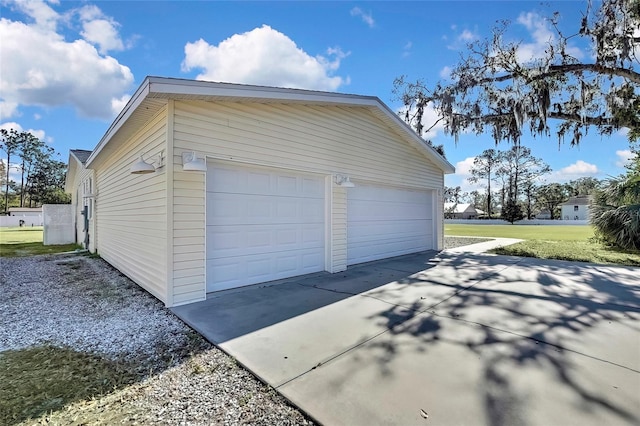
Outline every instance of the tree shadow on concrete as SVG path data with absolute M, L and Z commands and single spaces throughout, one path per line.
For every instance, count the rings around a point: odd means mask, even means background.
M 640 271 L 636 268 L 592 265 L 569 262 L 509 258 L 500 256 L 472 255 L 455 256 L 443 252 L 438 256 L 439 268 L 414 275 L 394 288 L 373 290 L 363 295 L 390 302 L 389 308 L 370 319 L 385 324 L 389 330 L 386 338 L 376 339 L 359 348 L 354 363 L 375 362 L 382 376 L 393 375 L 406 352 L 420 353 L 428 363 L 430 353 L 445 348 L 461 348 L 479 359 L 482 372 L 475 386 L 482 390 L 486 423 L 496 425 L 541 423 L 532 411 L 539 406 L 531 402 L 531 394 L 548 386 L 549 394 L 537 398 L 564 398 L 597 418 L 601 414 L 623 423 L 640 424 L 638 393 L 640 389 L 640 326 Z M 403 292 L 410 292 L 416 298 L 411 302 L 400 300 Z M 499 268 L 499 262 L 505 262 L 505 268 Z

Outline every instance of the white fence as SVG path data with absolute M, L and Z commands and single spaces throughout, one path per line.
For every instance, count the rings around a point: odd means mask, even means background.
M 43 204 L 44 228 L 44 245 L 53 245 L 70 244 L 75 242 L 74 210 L 74 206 L 70 204 Z
M 43 214 L 37 215 L 24 215 L 0 216 L 0 227 L 16 227 L 21 226 L 28 227 L 39 226 L 43 226 Z
M 535 219 L 530 220 L 521 220 L 514 223 L 518 225 L 589 225 L 588 220 L 555 220 Z M 477 220 L 479 219 L 444 219 L 445 224 L 468 224 L 491 225 L 499 225 L 510 224 L 508 221 L 497 219 Z

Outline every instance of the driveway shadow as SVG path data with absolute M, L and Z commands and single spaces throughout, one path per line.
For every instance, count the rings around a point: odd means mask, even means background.
M 639 424 L 640 416 L 640 270 L 635 268 L 462 253 L 429 252 L 351 267 L 340 274 L 319 273 L 209 296 L 209 300 L 172 309 L 176 314 L 321 422 L 363 422 L 367 420 L 400 424 L 422 421 L 423 417 L 403 417 L 405 406 L 418 400 L 431 407 L 432 417 L 443 423 L 520 424 Z M 426 384 L 439 383 L 438 389 L 422 394 Z
M 502 270 L 467 272 L 481 264 L 494 265 L 495 260 L 483 255 L 448 256 L 442 252 L 438 270 L 425 271 L 414 277 L 429 285 L 422 297 L 426 298 L 438 288 L 445 288 L 450 294 L 429 306 L 414 302 L 413 306 L 398 304 L 372 317 L 387 321 L 389 332 L 387 337 L 364 344 L 351 359 L 352 368 L 343 368 L 348 374 L 332 384 L 336 390 L 358 375 L 355 365 L 376 364 L 381 377 L 396 374 L 402 362 L 407 367 L 410 353 L 426 361 L 446 350 L 453 358 L 468 359 L 466 353 L 478 362 L 476 368 L 482 372 L 473 382 L 483 394 L 485 423 L 493 425 L 526 424 L 544 424 L 545 413 L 534 413 L 535 400 L 546 387 L 551 399 L 555 395 L 566 404 L 575 404 L 595 419 L 605 418 L 621 424 L 640 424 L 640 270 L 636 268 L 529 259 L 523 259 Z M 457 270 L 445 279 L 438 271 L 447 264 Z M 396 298 L 403 292 L 384 295 L 386 287 L 378 290 L 377 297 Z M 438 380 L 438 373 L 428 373 L 424 379 Z M 565 416 L 567 423 L 575 424 L 579 420 Z M 447 364 L 452 371 L 466 369 Z M 560 417 L 545 417 L 558 423 Z
M 171 308 L 174 313 L 203 335 L 214 344 L 221 344 L 225 342 L 291 319 L 394 282 L 409 286 L 413 281 L 410 276 L 435 266 L 433 259 L 438 252 L 431 251 L 352 266 L 346 271 L 333 274 L 322 272 L 226 291 L 208 294 L 207 300 Z

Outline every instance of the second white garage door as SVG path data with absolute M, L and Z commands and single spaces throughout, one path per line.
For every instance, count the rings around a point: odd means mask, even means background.
M 432 199 L 432 191 L 426 191 L 359 184 L 348 190 L 347 216 L 348 220 L 347 245 L 348 254 L 347 261 L 349 265 L 427 250 L 433 248 Z
M 207 176 L 207 292 L 216 291 L 324 270 L 324 178 L 268 168 L 256 168 L 214 163 L 209 165 Z

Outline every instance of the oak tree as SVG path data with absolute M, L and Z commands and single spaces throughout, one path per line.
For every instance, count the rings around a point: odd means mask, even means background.
M 509 37 L 509 22 L 503 21 L 494 28 L 492 36 L 469 44 L 457 65 L 452 68 L 450 79 L 428 87 L 422 80 L 411 82 L 405 76 L 395 79 L 394 91 L 403 102 L 405 118 L 421 134 L 432 128 L 422 124 L 426 109 L 430 106 L 436 109 L 446 133 L 458 138 L 462 132 L 489 133 L 496 142 L 504 141 L 519 142 L 524 132 L 548 136 L 553 131 L 561 143 L 567 137 L 572 145 L 578 144 L 590 128 L 595 128 L 601 135 L 609 135 L 625 127 L 630 141 L 640 139 L 640 76 L 638 72 L 640 49 L 640 0 L 602 0 L 597 8 L 588 0 L 581 20 L 570 33 L 562 29 L 560 15 L 555 13 L 547 19 L 553 35 L 549 37 L 545 50 L 534 57 L 523 55 L 522 43 Z M 573 47 L 580 44 L 592 47 L 581 55 L 577 55 Z

